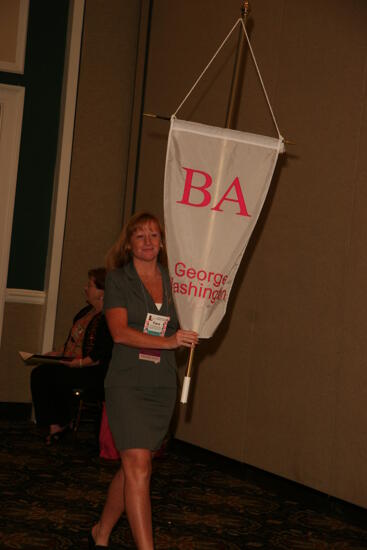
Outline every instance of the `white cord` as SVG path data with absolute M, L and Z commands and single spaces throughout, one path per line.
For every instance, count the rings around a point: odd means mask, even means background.
M 172 115 L 174 118 L 194 89 L 203 76 L 214 60 L 218 54 L 229 38 L 232 33 L 235 29 L 241 20 L 240 18 L 239 18 L 217 50 L 212 58 L 199 76 L 190 90 L 184 98 L 173 115 Z
M 283 139 L 280 133 L 278 125 L 272 108 L 270 102 L 268 95 L 266 91 L 264 83 L 253 51 L 243 20 L 241 19 L 242 26 L 249 48 L 259 79 L 266 99 L 272 118 L 280 139 Z
M 172 116 L 174 118 L 188 98 L 210 66 L 221 50 L 237 26 L 241 24 L 243 29 L 256 70 L 268 105 L 272 118 L 280 139 L 283 140 L 283 138 L 280 133 L 278 125 L 267 93 L 265 87 L 251 44 L 247 33 L 243 19 L 239 18 L 236 22 L 211 59 L 199 76 L 176 110 Z

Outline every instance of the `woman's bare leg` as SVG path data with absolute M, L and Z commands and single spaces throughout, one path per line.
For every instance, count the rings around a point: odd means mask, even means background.
M 150 450 L 146 449 L 130 449 L 122 452 L 121 456 L 125 477 L 125 506 L 131 530 L 138 550 L 153 550 L 153 540 L 151 510 L 150 493 L 150 482 L 152 466 L 152 454 Z
M 99 522 L 92 528 L 93 539 L 97 545 L 106 546 L 108 545 L 110 535 L 112 530 L 124 511 L 125 506 L 124 497 L 125 478 L 122 466 L 115 475 L 110 484 L 105 505 Z

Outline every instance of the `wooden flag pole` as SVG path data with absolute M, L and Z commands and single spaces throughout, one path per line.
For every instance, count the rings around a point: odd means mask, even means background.
M 232 125 L 235 111 L 234 108 L 236 100 L 238 96 L 239 80 L 240 70 L 243 51 L 243 31 L 241 27 L 237 48 L 234 72 L 231 87 L 230 96 L 226 120 L 226 127 L 228 128 Z M 188 400 L 189 389 L 190 385 L 193 366 L 193 361 L 195 346 L 192 346 L 189 354 L 181 395 L 181 403 L 186 404 Z M 245 23 L 249 12 L 249 1 L 241 1 L 241 17 Z M 158 116 L 156 115 L 143 113 L 147 116 Z
M 225 128 L 232 128 L 235 122 L 235 118 L 239 97 L 240 80 L 244 46 L 244 37 L 243 30 L 240 25 L 238 42 L 237 47 L 233 74 L 226 116 Z M 246 0 L 241 0 L 241 16 L 238 21 L 242 20 L 244 26 L 246 26 L 247 21 L 250 11 L 250 3 Z M 170 121 L 171 117 L 164 115 L 152 113 L 143 113 L 143 117 L 148 117 Z M 294 142 L 283 138 L 284 144 L 294 144 Z M 195 84 L 196 85 L 214 58 L 213 58 Z M 229 36 L 229 34 L 225 40 L 226 41 Z M 254 61 L 256 65 L 255 58 Z M 264 90 L 266 96 L 266 91 Z
M 190 386 L 192 369 L 195 346 L 192 346 L 190 350 L 186 371 L 184 379 L 183 384 L 181 395 L 181 403 L 186 404 L 188 399 L 189 388 Z
M 230 93 L 225 126 L 227 128 L 231 128 L 233 125 L 236 112 L 235 110 L 238 102 L 238 96 L 240 80 L 240 72 L 242 64 L 244 45 L 245 40 L 243 30 L 240 24 L 239 35 L 236 54 L 234 69 Z M 241 10 L 241 18 L 246 26 L 247 19 L 250 9 L 248 1 L 242 1 Z

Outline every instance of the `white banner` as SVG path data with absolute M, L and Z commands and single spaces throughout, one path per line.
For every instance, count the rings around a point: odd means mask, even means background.
M 180 323 L 182 328 L 197 331 L 201 339 L 211 337 L 225 313 L 231 288 L 240 262 L 265 200 L 279 153 L 283 151 L 283 143 L 281 139 L 267 137 L 178 120 L 172 117 L 166 159 L 164 197 L 164 209 L 169 265 L 173 294 Z

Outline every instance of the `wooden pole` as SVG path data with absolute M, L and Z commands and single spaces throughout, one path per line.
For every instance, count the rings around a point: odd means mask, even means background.
M 231 85 L 229 100 L 226 118 L 225 127 L 227 128 L 231 128 L 235 122 L 234 120 L 238 103 L 238 99 L 240 84 L 240 74 L 243 60 L 244 46 L 245 40 L 242 25 L 239 25 L 239 34 L 233 75 Z M 242 1 L 241 8 L 241 18 L 246 26 L 248 15 L 250 10 L 248 1 Z
M 234 71 L 231 86 L 230 95 L 226 119 L 226 128 L 230 128 L 233 124 L 236 104 L 238 96 L 239 86 L 240 81 L 239 78 L 243 55 L 243 46 L 244 40 L 242 27 L 240 25 L 239 32 L 239 36 L 236 55 Z M 196 347 L 192 346 L 189 354 L 181 395 L 181 403 L 186 404 L 188 400 L 189 389 L 190 385 L 193 366 L 193 360 L 195 348 Z M 247 18 L 249 11 L 249 1 L 241 1 L 241 17 L 246 25 Z M 155 116 L 150 114 L 146 116 Z
M 236 104 L 238 96 L 239 86 L 240 82 L 239 78 L 243 55 L 243 47 L 244 39 L 242 26 L 239 27 L 239 36 L 236 55 L 234 70 L 231 86 L 230 95 L 226 119 L 226 128 L 230 128 L 233 124 Z M 189 389 L 190 385 L 193 365 L 193 360 L 195 347 L 194 346 L 190 349 L 181 395 L 181 403 L 186 404 L 188 400 Z M 246 25 L 247 18 L 249 11 L 249 1 L 241 1 L 241 17 Z M 155 116 L 150 114 L 146 116 Z
M 192 346 L 190 350 L 186 371 L 184 379 L 183 384 L 181 395 L 181 403 L 185 404 L 186 402 L 187 404 L 189 390 L 191 379 L 192 368 L 193 364 L 193 360 L 195 348 L 195 346 Z

